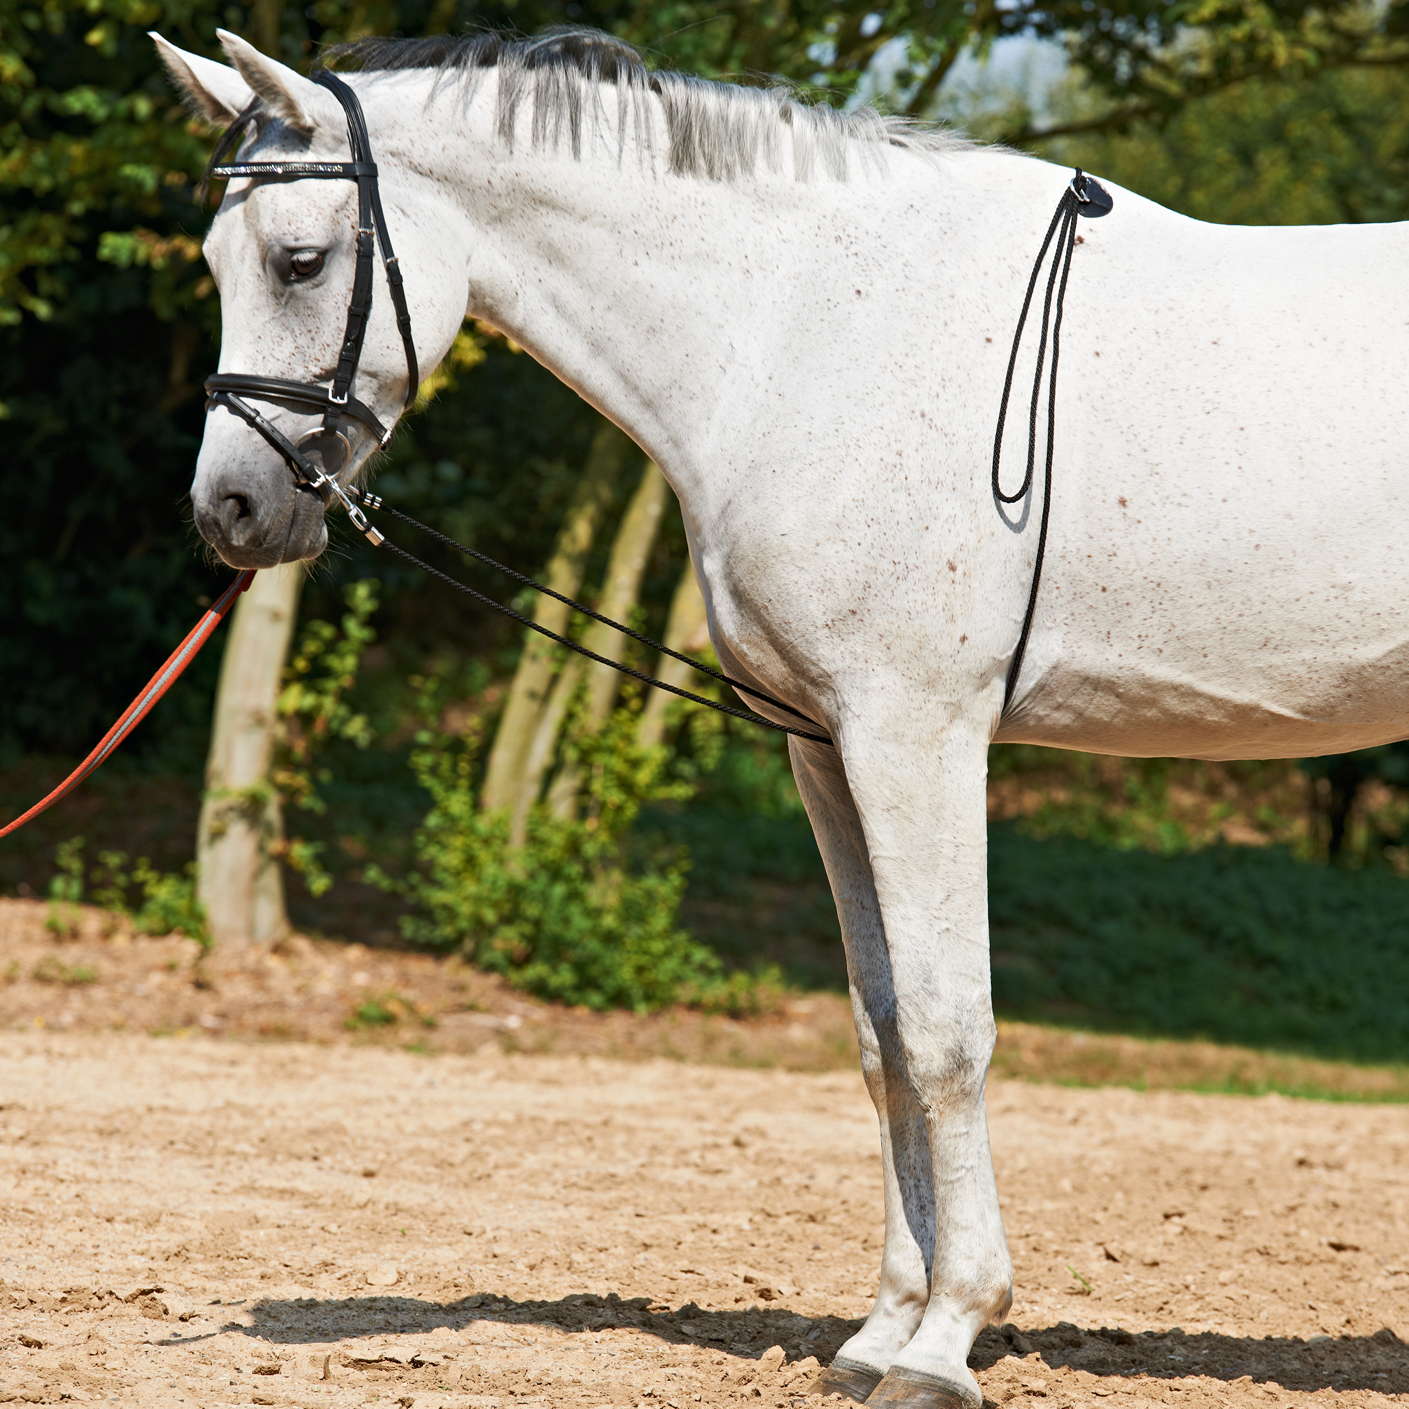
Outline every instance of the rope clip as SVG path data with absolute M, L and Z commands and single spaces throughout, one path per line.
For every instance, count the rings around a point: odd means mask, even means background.
M 1069 189 L 1078 203 L 1078 214 L 1086 218 L 1098 218 L 1108 213 L 1113 207 L 1113 199 L 1107 190 L 1094 178 L 1077 168 L 1069 184 Z

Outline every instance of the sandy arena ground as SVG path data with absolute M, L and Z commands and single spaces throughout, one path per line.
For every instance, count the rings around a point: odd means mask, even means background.
M 864 1310 L 879 1252 L 877 1144 L 859 1077 L 503 1054 L 451 1055 L 114 1034 L 0 1033 L 0 1402 L 210 1408 L 251 1405 L 479 1409 L 823 1405 L 805 1386 Z M 1390 1406 L 1409 1394 L 1409 1121 L 1404 1108 L 994 1083 L 991 1117 L 1019 1288 L 1011 1325 L 984 1333 L 973 1362 L 991 1402 L 1016 1406 Z

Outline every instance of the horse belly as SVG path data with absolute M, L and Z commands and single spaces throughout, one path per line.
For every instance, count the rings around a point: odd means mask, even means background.
M 1319 661 L 1306 678 L 1292 681 L 1293 663 L 1283 673 L 1254 668 L 1223 680 L 1176 662 L 1128 660 L 1118 673 L 1099 662 L 1067 661 L 1042 678 L 1042 705 L 1019 713 L 1000 729 L 996 739 L 1132 757 L 1185 757 L 1222 760 L 1304 757 L 1352 751 L 1409 737 L 1409 640 L 1402 640 L 1374 661 L 1349 662 L 1337 669 Z
M 1327 233 L 1362 257 L 1340 261 L 1335 279 L 1305 267 L 1294 297 L 1267 275 L 1237 280 L 1237 297 L 1212 296 L 1216 314 L 1167 328 L 1157 351 L 1138 329 L 1126 340 L 1099 324 L 1073 335 L 1069 366 L 1115 368 L 1083 377 L 1091 402 L 1063 423 L 1048 556 L 1024 685 L 998 738 L 1133 756 L 1184 756 L 1223 759 L 1304 756 L 1353 750 L 1409 736 L 1409 566 L 1400 511 L 1409 465 L 1405 430 L 1409 409 L 1399 373 L 1409 349 L 1406 295 L 1385 288 L 1378 305 L 1362 273 L 1384 268 L 1363 255 L 1390 237 L 1382 231 Z M 1294 232 L 1278 253 L 1293 268 L 1312 232 Z

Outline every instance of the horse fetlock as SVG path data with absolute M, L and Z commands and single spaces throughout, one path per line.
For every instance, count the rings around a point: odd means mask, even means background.
M 1009 1275 L 994 1301 L 993 1308 L 987 1316 L 987 1324 L 996 1324 L 1005 1321 L 1012 1306 L 1014 1290 L 1011 1275 Z
M 1001 1244 L 988 1250 L 984 1266 L 969 1269 L 961 1285 L 935 1286 L 925 1320 L 962 1326 L 968 1336 L 965 1353 L 983 1326 L 1005 1320 L 1013 1302 L 1013 1283 L 1012 1264 L 1005 1247 Z
M 987 1322 L 1005 1313 L 1011 1301 L 1011 1278 L 985 1279 L 985 1286 L 970 1281 L 961 1292 L 936 1290 L 913 1337 L 893 1360 L 887 1372 L 934 1377 L 950 1386 L 952 1392 L 972 1393 L 974 1406 L 982 1400 L 976 1382 L 967 1370 L 967 1358 L 978 1333 Z

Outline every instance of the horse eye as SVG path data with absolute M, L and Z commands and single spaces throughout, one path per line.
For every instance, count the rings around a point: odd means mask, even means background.
M 317 250 L 306 249 L 293 252 L 289 260 L 289 272 L 292 279 L 306 279 L 314 276 L 323 268 L 325 257 L 323 252 Z

